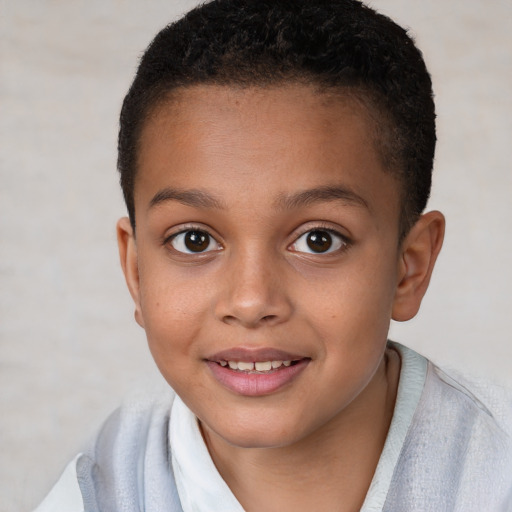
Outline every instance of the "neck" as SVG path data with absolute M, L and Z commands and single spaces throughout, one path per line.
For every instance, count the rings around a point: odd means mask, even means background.
M 312 434 L 289 446 L 274 448 L 242 448 L 228 444 L 213 432 L 202 426 L 205 439 L 213 460 L 219 472 L 244 508 L 248 512 L 264 510 L 270 512 L 303 511 L 318 510 L 355 511 L 361 508 L 380 456 L 392 417 L 397 390 L 400 365 L 399 355 L 389 348 L 376 373 L 368 385 L 352 403 L 333 419 Z

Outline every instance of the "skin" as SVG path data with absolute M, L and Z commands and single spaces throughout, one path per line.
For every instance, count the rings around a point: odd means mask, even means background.
M 365 108 L 353 99 L 319 93 L 307 86 L 292 84 L 281 88 L 233 88 L 225 86 L 197 86 L 184 89 L 154 111 L 142 132 L 135 192 L 136 234 L 125 217 L 117 223 L 121 262 L 136 307 L 135 318 L 146 331 L 150 350 L 162 374 L 200 420 L 203 434 L 217 469 L 247 511 L 360 510 L 377 463 L 392 416 L 400 366 L 399 355 L 385 346 L 390 319 L 406 320 L 416 315 L 444 237 L 444 218 L 438 211 L 423 215 L 401 244 L 398 238 L 400 187 L 392 173 L 385 170 L 372 140 L 373 124 Z M 307 358 L 308 363 L 298 376 L 275 392 L 260 396 L 243 396 L 228 389 L 215 378 L 206 362 L 214 353 L 235 347 L 280 349 Z M 206 251 L 184 254 L 183 232 L 193 229 L 209 234 Z M 310 250 L 306 234 L 316 229 L 330 235 L 334 250 L 321 253 Z

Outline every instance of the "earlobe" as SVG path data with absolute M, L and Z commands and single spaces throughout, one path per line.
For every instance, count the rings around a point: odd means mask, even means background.
M 118 222 L 116 227 L 117 235 L 118 247 L 121 265 L 125 278 L 128 287 L 135 304 L 135 318 L 138 324 L 142 327 L 144 326 L 140 303 L 140 298 L 139 275 L 137 257 L 137 249 L 134 232 L 128 217 L 123 217 Z
M 392 318 L 397 321 L 406 321 L 414 317 L 417 313 L 424 295 L 428 287 L 435 263 L 442 246 L 445 228 L 445 218 L 439 211 L 433 211 L 421 216 L 402 243 L 400 254 L 398 281 L 393 305 Z

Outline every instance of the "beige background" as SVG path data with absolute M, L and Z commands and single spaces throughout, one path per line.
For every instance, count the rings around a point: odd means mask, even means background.
M 164 0 L 141 1 L 103 0 L 0 0 L 0 491 L 0 512 L 29 511 L 41 498 L 64 465 L 128 390 L 158 376 L 146 348 L 144 334 L 133 322 L 131 304 L 118 267 L 114 233 L 115 220 L 124 213 L 115 170 L 117 117 L 120 105 L 135 69 L 137 58 L 158 29 L 196 2 Z M 432 71 L 437 97 L 439 139 L 432 206 L 445 212 L 448 219 L 447 241 L 421 314 L 411 323 L 392 327 L 392 335 L 441 363 L 512 382 L 512 289 L 512 2 L 505 0 L 374 0 L 372 4 L 412 29 Z

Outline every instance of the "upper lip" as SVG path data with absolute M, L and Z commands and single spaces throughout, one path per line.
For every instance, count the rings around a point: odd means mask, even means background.
M 246 362 L 269 361 L 291 361 L 303 359 L 307 357 L 268 347 L 253 349 L 241 347 L 232 348 L 220 351 L 206 358 L 207 360 L 214 361 L 233 361 Z

